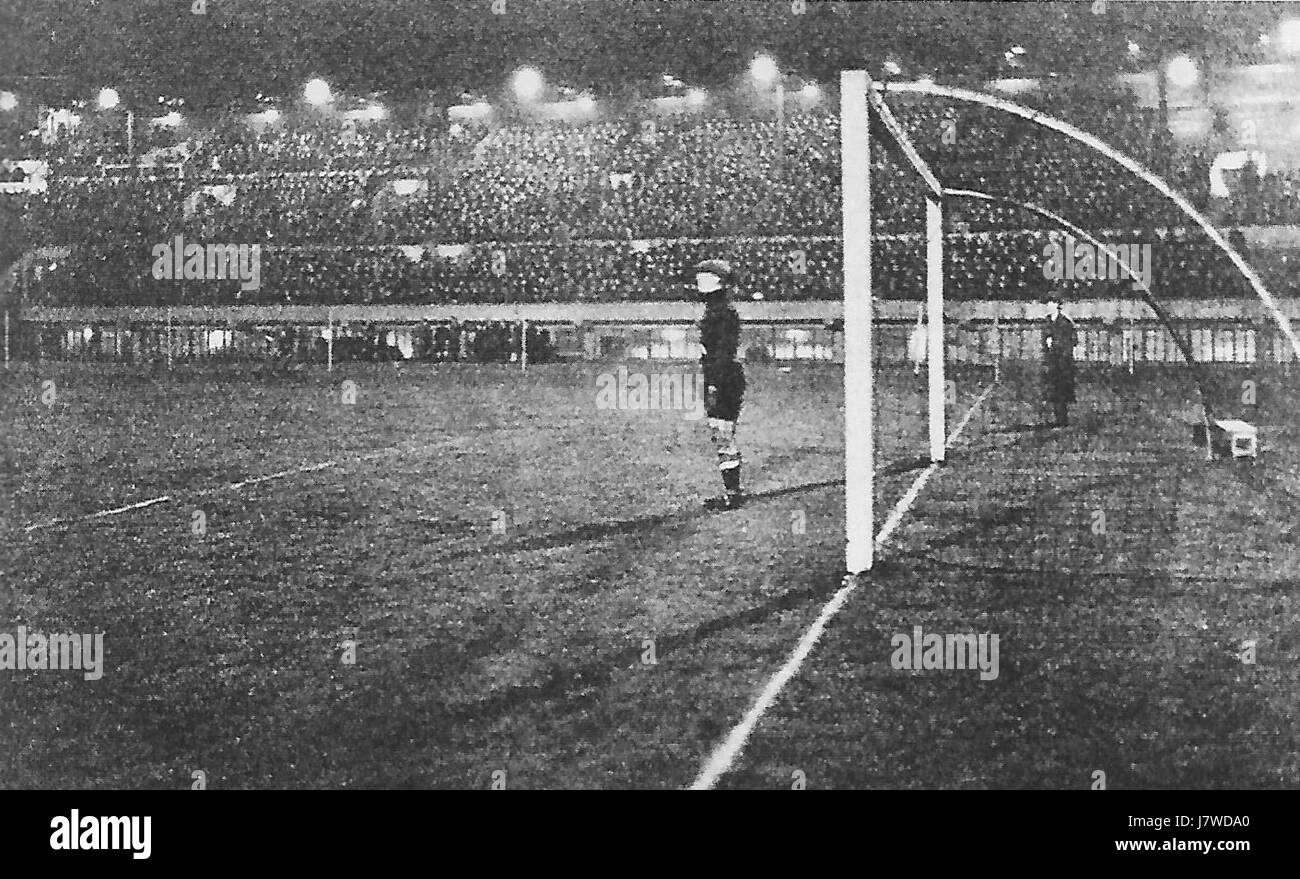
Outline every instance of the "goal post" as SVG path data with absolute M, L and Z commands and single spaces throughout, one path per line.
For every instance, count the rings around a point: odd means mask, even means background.
M 851 576 L 870 570 L 874 555 L 874 476 L 875 468 L 873 296 L 870 135 L 873 110 L 886 134 L 927 188 L 925 223 L 926 257 L 926 336 L 928 433 L 929 459 L 933 465 L 944 461 L 946 443 L 945 374 L 943 188 L 875 89 L 875 85 L 865 71 L 842 71 L 840 85 L 842 228 L 844 279 L 844 316 L 846 527 L 846 569 Z
M 874 552 L 874 412 L 872 268 L 872 240 L 870 190 L 870 121 L 867 95 L 872 83 L 864 70 L 840 72 L 842 231 L 844 286 L 844 378 L 846 571 L 855 576 L 872 568 Z
M 944 264 L 943 209 L 941 200 L 931 194 L 926 200 L 926 269 L 928 337 L 927 341 L 928 387 L 928 418 L 930 459 L 932 463 L 943 462 L 946 440 L 945 395 L 946 396 L 944 327 Z

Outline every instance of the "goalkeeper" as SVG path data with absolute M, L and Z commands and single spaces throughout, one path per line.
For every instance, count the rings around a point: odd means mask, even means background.
M 707 260 L 696 265 L 696 287 L 706 307 L 700 323 L 703 377 L 705 386 L 705 410 L 726 495 L 705 502 L 708 508 L 718 510 L 736 509 L 744 503 L 741 485 L 741 455 L 736 445 L 736 426 L 743 400 L 745 381 L 743 369 L 736 359 L 740 330 L 740 317 L 728 298 L 728 287 L 732 281 L 731 265 L 723 260 Z

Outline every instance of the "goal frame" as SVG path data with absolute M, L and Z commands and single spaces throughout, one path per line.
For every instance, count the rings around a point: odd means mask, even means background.
M 1095 136 L 1049 114 L 995 96 L 968 89 L 939 86 L 930 81 L 873 83 L 865 71 L 841 71 L 841 147 L 844 227 L 845 315 L 846 564 L 850 577 L 871 569 L 874 553 L 874 458 L 872 412 L 871 324 L 873 313 L 871 300 L 870 137 L 871 110 L 876 111 L 885 130 L 930 187 L 927 208 L 927 302 L 930 306 L 927 359 L 930 365 L 931 459 L 936 464 L 944 458 L 942 444 L 936 450 L 936 438 L 942 439 L 942 337 L 942 213 L 945 191 L 938 187 L 876 90 L 921 94 L 985 106 L 1061 134 L 1098 152 L 1172 201 L 1235 265 L 1289 342 L 1296 357 L 1300 359 L 1300 340 L 1280 305 L 1248 262 L 1199 210 L 1138 161 Z M 865 241 L 865 258 L 855 258 L 853 244 Z M 935 394 L 936 363 L 939 370 L 937 412 Z
M 872 569 L 875 545 L 874 484 L 875 467 L 873 294 L 872 251 L 874 242 L 871 208 L 871 126 L 874 116 L 926 187 L 926 344 L 929 459 L 933 465 L 943 462 L 946 448 L 944 302 L 943 188 L 876 91 L 876 85 L 865 70 L 841 71 L 840 88 L 842 225 L 844 280 L 844 376 L 846 572 L 853 577 Z

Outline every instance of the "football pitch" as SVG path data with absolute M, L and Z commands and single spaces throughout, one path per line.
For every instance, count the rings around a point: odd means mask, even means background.
M 173 372 L 72 364 L 21 365 L 4 375 L 4 524 L 0 632 L 105 633 L 102 677 L 34 668 L 0 673 L 0 787 L 39 788 L 676 788 L 689 787 L 765 691 L 772 696 L 715 782 L 719 788 L 1146 788 L 1293 788 L 1299 785 L 1300 438 L 1295 376 L 1243 365 L 1211 374 L 1225 399 L 1250 380 L 1258 399 L 1230 414 L 1259 424 L 1262 450 L 1257 462 L 1208 461 L 1190 439 L 1196 392 L 1181 369 L 1083 370 L 1071 427 L 1046 428 L 1033 372 L 955 371 L 948 430 L 966 421 L 946 464 L 926 474 L 925 374 L 883 369 L 878 379 L 877 528 L 896 507 L 901 517 L 864 582 L 825 615 L 841 586 L 844 541 L 842 373 L 836 366 L 752 366 L 739 437 L 750 503 L 736 512 L 706 513 L 701 502 L 721 489 L 705 424 L 685 413 L 599 406 L 598 384 L 618 363 L 530 367 L 342 365 L 334 371 L 185 366 Z M 995 668 L 897 668 L 895 640 L 921 633 L 997 635 Z M 694 372 L 693 364 L 627 364 L 630 372 Z

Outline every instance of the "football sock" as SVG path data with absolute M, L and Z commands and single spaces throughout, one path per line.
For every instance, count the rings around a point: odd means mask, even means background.
M 728 494 L 740 494 L 740 476 L 741 458 L 739 452 L 719 452 L 719 465 L 724 485 Z

